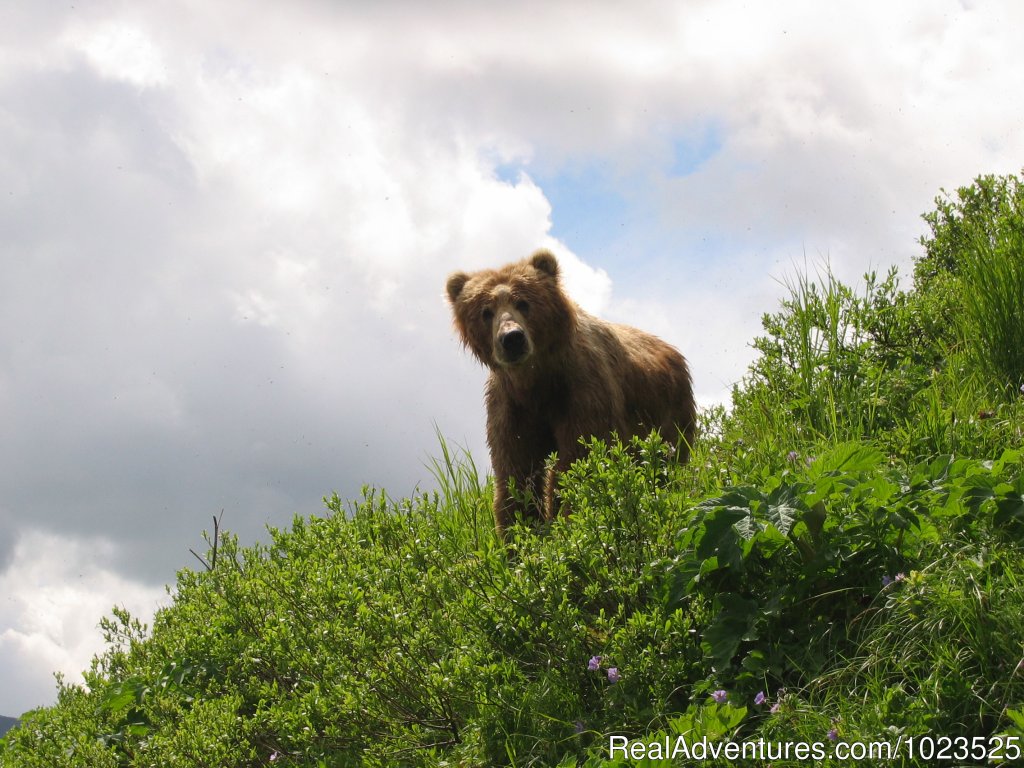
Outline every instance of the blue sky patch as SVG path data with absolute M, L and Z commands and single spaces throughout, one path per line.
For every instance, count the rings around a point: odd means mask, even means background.
M 605 161 L 569 164 L 550 174 L 528 172 L 546 196 L 552 207 L 552 223 L 551 234 L 594 265 L 604 265 L 614 247 L 614 243 L 621 240 L 629 228 L 632 218 L 629 194 L 631 180 L 617 176 Z
M 502 182 L 511 185 L 518 183 L 520 175 L 525 169 L 522 163 L 516 162 L 511 162 L 507 163 L 497 163 L 494 168 L 494 172 L 497 179 Z
M 723 139 L 721 130 L 715 123 L 709 123 L 699 130 L 673 140 L 673 163 L 668 172 L 669 176 L 677 178 L 689 175 L 696 171 L 723 148 Z
M 651 236 L 651 228 L 658 229 L 656 206 L 651 198 L 652 184 L 659 180 L 683 178 L 694 173 L 721 151 L 724 143 L 722 131 L 716 122 L 708 121 L 671 136 L 652 137 L 649 141 L 661 143 L 661 151 L 652 155 L 657 159 L 646 167 L 624 172 L 605 157 L 593 157 L 567 162 L 554 168 L 513 163 L 495 165 L 496 178 L 511 184 L 516 183 L 524 170 L 542 190 L 552 206 L 552 234 L 593 265 L 610 268 L 634 257 L 637 235 Z M 675 230 L 670 237 L 676 244 L 681 233 Z

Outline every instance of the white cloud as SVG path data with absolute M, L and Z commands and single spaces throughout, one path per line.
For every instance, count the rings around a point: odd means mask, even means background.
M 124 81 L 143 87 L 153 87 L 168 83 L 168 74 L 163 54 L 144 29 L 111 20 L 92 27 L 72 28 L 67 34 L 66 43 L 74 49 L 82 52 L 104 78 Z
M 4 691 L 3 705 L 8 716 L 16 716 L 29 709 L 51 703 L 55 695 L 54 673 L 63 673 L 66 683 L 82 683 L 81 673 L 89 669 L 92 658 L 102 649 L 102 634 L 98 627 L 101 617 L 109 615 L 114 605 L 126 608 L 136 619 L 148 623 L 157 607 L 169 601 L 164 588 L 146 588 L 120 576 L 112 566 L 113 546 L 101 540 L 68 539 L 60 536 L 33 532 L 21 537 L 9 568 L 0 575 L 0 628 L 0 690 Z

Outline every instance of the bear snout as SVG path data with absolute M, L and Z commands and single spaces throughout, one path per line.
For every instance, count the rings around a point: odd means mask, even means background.
M 522 356 L 526 350 L 526 334 L 520 329 L 512 329 L 500 336 L 499 340 L 506 355 L 509 359 L 514 360 Z
M 497 335 L 497 355 L 499 362 L 506 364 L 514 364 L 522 361 L 529 353 L 529 339 L 524 329 L 513 318 L 506 318 L 500 324 Z

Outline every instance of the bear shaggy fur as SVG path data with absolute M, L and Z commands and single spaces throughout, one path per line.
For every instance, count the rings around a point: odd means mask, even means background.
M 543 249 L 524 260 L 496 270 L 452 274 L 447 280 L 447 292 L 463 342 L 491 371 L 486 385 L 487 437 L 495 479 L 494 515 L 498 532 L 503 535 L 518 513 L 527 518 L 551 519 L 557 514 L 556 477 L 586 450 L 579 439 L 592 436 L 607 440 L 614 433 L 624 440 L 657 429 L 666 440 L 679 444 L 679 460 L 686 461 L 695 431 L 695 405 L 687 362 L 677 350 L 655 337 L 634 328 L 602 321 L 577 307 L 561 289 L 557 259 Z M 518 491 L 541 500 L 542 506 L 522 509 L 509 491 L 510 478 Z M 556 464 L 548 470 L 547 457 L 557 451 Z

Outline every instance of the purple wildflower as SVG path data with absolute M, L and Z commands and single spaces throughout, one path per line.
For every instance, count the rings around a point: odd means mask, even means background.
M 588 671 L 596 671 L 600 669 L 601 660 L 602 656 L 594 656 L 589 660 L 588 667 Z
M 827 736 L 829 740 L 834 742 L 838 740 L 839 737 L 838 730 L 834 727 L 828 731 Z
M 755 705 L 759 706 L 765 703 L 767 698 L 764 691 L 760 691 L 755 697 L 754 700 Z
M 800 456 L 798 452 L 794 450 L 788 452 L 786 457 L 789 462 L 795 463 L 799 460 Z
M 622 678 L 617 667 L 610 667 L 607 672 L 607 676 L 610 683 L 614 684 L 618 682 Z
M 584 733 L 586 729 L 584 722 L 580 720 L 577 720 L 574 725 L 574 730 L 577 735 Z
M 717 690 L 712 693 L 712 697 L 715 702 L 720 704 L 725 702 L 727 698 L 727 692 L 724 690 Z
M 904 581 L 906 578 L 906 574 L 902 572 L 896 574 L 894 581 L 899 582 Z
M 883 575 L 881 582 L 883 588 L 888 587 L 892 582 L 892 578 L 887 575 Z
M 781 700 L 777 700 L 770 709 L 771 714 L 776 714 L 780 711 L 781 707 Z

